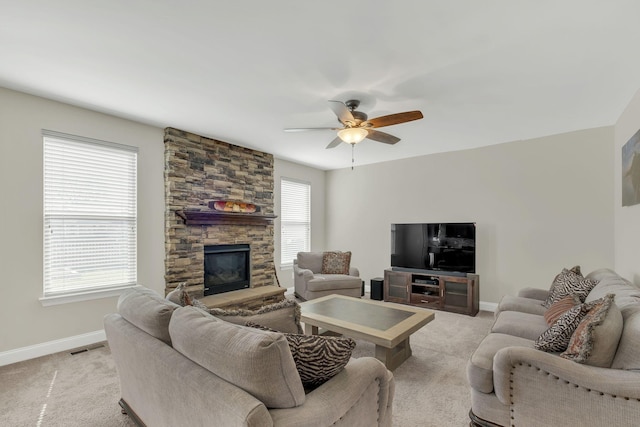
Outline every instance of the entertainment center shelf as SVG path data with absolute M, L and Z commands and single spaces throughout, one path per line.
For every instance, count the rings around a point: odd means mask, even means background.
M 393 270 L 388 268 L 384 273 L 384 300 L 387 301 L 464 314 L 475 316 L 479 310 L 479 276 L 475 274 L 467 274 L 463 276 L 451 275 L 444 273 L 425 273 Z

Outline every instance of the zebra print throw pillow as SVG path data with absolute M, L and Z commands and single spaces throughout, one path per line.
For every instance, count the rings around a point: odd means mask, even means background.
M 349 361 L 356 344 L 353 339 L 344 337 L 322 336 L 284 333 L 301 379 L 306 392 L 311 391 L 339 373 Z M 246 326 L 277 332 L 279 332 L 251 322 L 247 322 Z
M 549 295 L 543 305 L 547 309 L 554 303 L 569 295 L 576 295 L 582 303 L 596 284 L 596 282 L 585 278 L 580 274 L 573 271 L 576 267 L 571 270 L 563 269 L 561 273 L 557 275 L 551 287 Z
M 534 343 L 534 347 L 539 350 L 547 352 L 561 352 L 566 350 L 572 335 L 588 311 L 587 304 L 580 304 L 568 310 L 562 315 L 544 332 L 538 337 Z

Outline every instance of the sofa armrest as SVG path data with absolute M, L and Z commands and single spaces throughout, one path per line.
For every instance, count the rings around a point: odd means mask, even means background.
M 105 331 L 118 374 L 122 399 L 136 415 L 140 419 L 148 426 L 195 426 L 214 421 L 219 425 L 239 427 L 271 427 L 272 422 L 267 409 L 263 403 L 248 393 L 222 379 L 184 356 L 170 346 L 144 332 L 131 324 L 118 314 L 108 314 L 104 320 Z
M 545 301 L 549 294 L 549 290 L 529 287 L 525 287 L 518 292 L 517 296 L 527 298 L 535 299 Z
M 350 267 L 349 270 L 349 275 L 352 276 L 356 277 L 360 277 L 359 274 L 359 269 L 355 267 Z
M 313 278 L 314 274 L 310 269 L 307 269 L 301 268 L 294 264 L 294 268 L 293 266 L 295 276 L 303 278 L 306 280 L 309 280 Z
M 523 347 L 508 347 L 497 352 L 494 358 L 494 392 L 502 404 L 509 405 L 516 425 L 559 425 L 580 424 L 579 420 L 586 421 L 590 425 L 631 425 L 630 420 L 637 420 L 640 415 L 640 372 L 597 367 L 581 364 L 562 358 L 557 355 Z M 566 409 L 573 407 L 581 409 L 575 413 Z
M 369 356 L 357 359 L 351 359 L 343 371 L 307 395 L 304 404 L 296 408 L 280 409 L 273 409 L 269 411 L 274 422 L 274 426 L 299 426 L 303 425 L 326 426 L 332 425 L 340 420 L 344 425 L 363 426 L 391 426 L 392 405 L 395 386 L 393 375 L 380 361 Z

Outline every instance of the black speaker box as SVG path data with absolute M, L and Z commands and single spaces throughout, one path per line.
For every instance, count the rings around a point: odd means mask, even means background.
M 383 283 L 384 279 L 379 277 L 371 279 L 371 299 L 380 301 L 383 300 Z

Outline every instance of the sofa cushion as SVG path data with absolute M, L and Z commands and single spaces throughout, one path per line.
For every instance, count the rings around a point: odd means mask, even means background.
M 170 320 L 169 329 L 174 348 L 188 358 L 223 379 L 246 391 L 264 403 L 267 408 L 291 408 L 301 405 L 305 399 L 304 390 L 286 339 L 282 334 L 271 333 L 226 322 L 217 318 L 202 310 L 189 306 L 177 308 Z
M 548 326 L 550 326 L 557 321 L 559 317 L 570 309 L 577 305 L 581 303 L 580 299 L 574 295 L 568 295 L 552 304 L 549 308 L 544 314 L 544 318 Z
M 354 288 L 361 289 L 362 280 L 358 277 L 346 275 L 316 275 L 315 277 L 307 282 L 307 290 L 315 292 L 322 291 L 326 291 L 340 289 L 340 290 Z
M 567 348 L 561 355 L 561 357 L 580 363 L 607 368 L 611 366 L 617 348 L 623 325 L 622 314 L 613 301 L 614 295 L 610 294 L 601 299 L 590 303 L 589 310 L 574 332 Z
M 543 301 L 536 299 L 517 296 L 506 295 L 501 298 L 496 311 L 496 316 L 503 311 L 514 311 L 534 314 L 542 316 L 547 309 L 542 305 Z
M 181 306 L 163 298 L 152 290 L 141 287 L 136 287 L 127 290 L 120 295 L 117 305 L 118 313 L 126 320 L 152 336 L 170 345 L 171 345 L 171 340 L 168 328 L 170 320 L 174 311 Z
M 534 314 L 511 311 L 500 312 L 490 332 L 497 333 L 501 333 L 534 340 L 540 336 L 548 327 L 543 316 Z
M 280 302 L 264 306 L 257 310 L 246 310 L 242 309 L 236 310 L 228 310 L 217 308 L 208 309 L 209 313 L 228 322 L 241 325 L 251 322 L 262 325 L 280 332 L 293 333 L 302 333 L 303 331 L 300 322 L 301 310 L 299 304 L 294 300 L 290 299 L 286 299 Z
M 571 270 L 563 269 L 561 273 L 556 276 L 551 287 L 549 295 L 543 304 L 544 308 L 549 308 L 553 303 L 568 295 L 575 295 L 580 298 L 580 301 L 583 302 L 589 293 L 597 283 L 585 278 Z
M 533 341 L 527 339 L 505 334 L 497 333 L 489 333 L 478 346 L 472 355 L 467 365 L 467 375 L 470 386 L 476 390 L 485 393 L 491 393 L 493 390 L 493 359 L 496 353 L 503 348 L 513 346 L 517 346 L 533 348 Z
M 631 312 L 631 307 L 627 307 L 626 311 L 622 313 L 624 321 L 622 333 L 614 359 L 610 368 L 619 369 L 640 371 L 640 304 L 638 304 L 635 310 Z
M 640 301 L 640 289 L 625 279 L 619 276 L 614 271 L 606 270 L 598 270 L 594 273 L 590 273 L 587 277 L 595 276 L 600 278 L 597 284 L 589 294 L 585 300 L 587 302 L 591 302 L 601 298 L 611 293 L 615 294 L 615 305 L 624 313 L 627 306 L 636 306 Z
M 356 345 L 354 339 L 344 337 L 292 334 L 285 334 L 287 340 L 299 374 L 306 391 L 314 389 L 339 373 L 347 364 Z M 248 322 L 246 326 L 277 332 L 258 324 Z
M 546 330 L 535 340 L 534 348 L 548 352 L 560 352 L 566 349 L 572 335 L 586 314 L 588 310 L 585 304 L 581 304 L 570 309 L 562 315 Z
M 350 266 L 351 252 L 349 251 L 345 252 L 335 251 L 328 251 L 323 253 L 323 257 L 321 274 L 341 274 L 348 275 Z
M 299 252 L 297 255 L 297 264 L 299 268 L 311 270 L 314 273 L 318 274 L 322 271 L 323 253 L 321 252 Z

